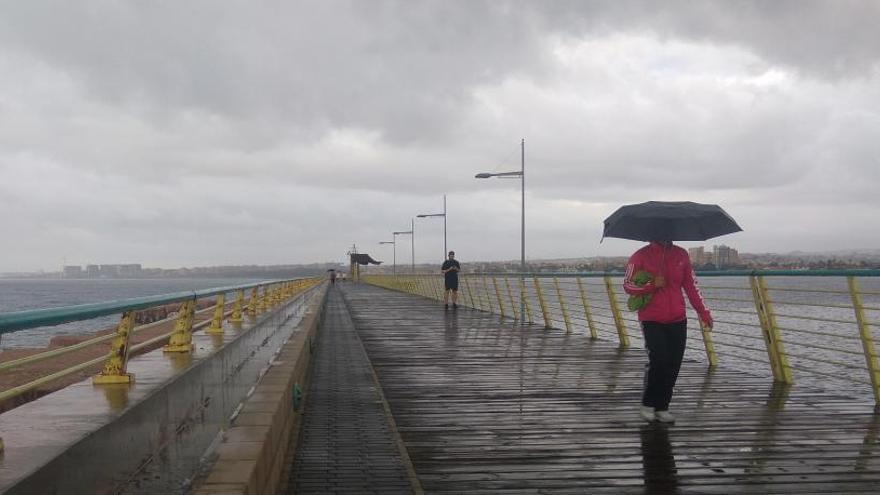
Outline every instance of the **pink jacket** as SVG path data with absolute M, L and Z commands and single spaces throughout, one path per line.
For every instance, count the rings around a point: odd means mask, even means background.
M 653 294 L 650 303 L 638 312 L 639 321 L 652 321 L 662 323 L 672 323 L 685 320 L 686 313 L 682 288 L 686 294 L 691 305 L 703 321 L 711 321 L 711 316 L 703 301 L 688 254 L 683 248 L 674 245 L 666 246 L 660 243 L 653 242 L 634 253 L 628 262 L 624 283 L 624 290 L 631 295 Z M 634 284 L 631 279 L 641 270 L 648 271 L 652 276 L 663 275 L 666 280 L 666 287 L 656 288 L 653 282 L 640 286 Z

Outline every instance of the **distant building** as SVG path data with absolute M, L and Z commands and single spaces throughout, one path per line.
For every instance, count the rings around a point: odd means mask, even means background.
M 73 266 L 63 266 L 63 278 L 83 278 L 84 274 L 82 267 L 78 265 Z
M 113 264 L 103 264 L 99 266 L 99 278 L 116 278 L 119 273 L 119 265 Z
M 100 275 L 100 266 L 98 265 L 91 264 L 86 266 L 86 276 L 89 278 L 98 278 Z
M 694 247 L 688 249 L 688 253 L 693 266 L 700 266 L 704 265 L 708 262 L 706 254 L 704 247 Z
M 738 251 L 725 245 L 717 245 L 713 247 L 712 259 L 714 264 L 719 270 L 727 267 L 739 265 L 740 263 Z
M 117 271 L 119 277 L 128 278 L 136 278 L 141 276 L 142 272 L 142 268 L 140 264 L 123 264 L 118 266 Z

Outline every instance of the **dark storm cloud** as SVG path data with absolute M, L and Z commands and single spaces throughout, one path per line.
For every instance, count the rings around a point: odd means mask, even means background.
M 830 247 L 846 232 L 859 232 L 859 243 L 880 243 L 877 234 L 858 229 L 862 220 L 880 212 L 873 186 L 880 178 L 880 67 L 880 3 L 869 1 L 610 2 L 390 1 L 202 2 L 5 2 L 0 15 L 0 201 L 21 241 L 0 269 L 52 265 L 65 255 L 70 261 L 148 260 L 156 264 L 271 261 L 326 259 L 323 253 L 340 252 L 353 240 L 368 239 L 371 246 L 392 229 L 405 229 L 411 214 L 438 207 L 440 195 L 449 192 L 452 224 L 462 244 L 471 236 L 470 257 L 497 257 L 516 244 L 517 181 L 475 181 L 474 172 L 516 170 L 519 166 L 519 138 L 527 137 L 529 224 L 536 232 L 535 257 L 590 252 L 601 218 L 620 204 L 648 199 L 690 199 L 724 203 L 743 217 L 742 248 L 783 246 L 788 239 L 774 238 L 772 224 L 781 222 L 802 241 Z M 839 219 L 833 232 L 807 234 L 822 208 Z M 422 242 L 437 242 L 437 226 L 426 222 Z

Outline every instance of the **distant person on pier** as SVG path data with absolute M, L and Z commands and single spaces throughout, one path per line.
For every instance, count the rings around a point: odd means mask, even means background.
M 646 366 L 640 416 L 647 421 L 674 422 L 674 417 L 668 410 L 683 358 L 687 336 L 687 322 L 683 290 L 702 323 L 709 328 L 714 325 L 710 311 L 705 307 L 687 251 L 669 241 L 654 241 L 632 254 L 627 266 L 623 289 L 630 295 L 630 309 L 637 310 L 649 359 Z
M 450 294 L 451 294 L 453 309 L 457 309 L 458 284 L 459 286 L 458 274 L 460 270 L 460 263 L 454 259 L 455 255 L 454 251 L 449 251 L 447 260 L 441 265 L 441 273 L 443 273 L 445 278 L 444 305 L 445 310 L 446 309 L 450 308 L 448 303 Z
M 329 269 L 329 279 L 331 283 L 331 285 L 335 285 L 336 278 L 337 276 L 336 271 L 331 269 L 330 271 Z

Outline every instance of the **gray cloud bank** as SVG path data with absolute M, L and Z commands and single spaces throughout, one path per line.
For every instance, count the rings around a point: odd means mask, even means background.
M 880 180 L 880 29 L 880 3 L 868 1 L 690 2 L 189 2 L 161 3 L 104 1 L 79 4 L 64 2 L 4 2 L 0 8 L 0 179 L 0 206 L 8 222 L 0 271 L 55 267 L 64 259 L 73 263 L 132 261 L 168 266 L 225 263 L 283 263 L 338 259 L 354 241 L 371 251 L 394 230 L 407 229 L 412 215 L 439 208 L 441 193 L 450 194 L 450 239 L 467 258 L 516 258 L 518 198 L 515 181 L 474 181 L 475 171 L 517 169 L 519 138 L 527 138 L 529 253 L 535 257 L 619 254 L 635 246 L 616 243 L 597 245 L 602 219 L 621 204 L 652 199 L 686 199 L 720 203 L 739 219 L 747 231 L 723 241 L 749 251 L 880 246 L 876 185 Z M 438 222 L 418 221 L 417 257 L 428 261 L 440 242 Z

